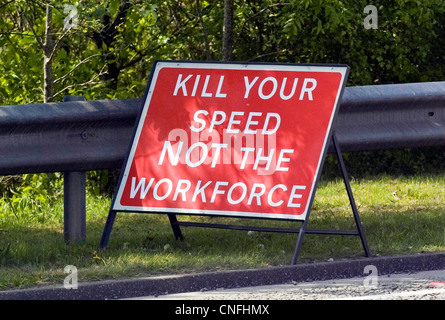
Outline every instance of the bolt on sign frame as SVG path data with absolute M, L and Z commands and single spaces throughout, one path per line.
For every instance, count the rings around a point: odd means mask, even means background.
M 106 248 L 117 212 L 167 213 L 176 239 L 184 239 L 179 226 L 188 226 L 278 232 L 299 233 L 291 264 L 297 261 L 305 233 L 350 235 L 360 236 L 366 255 L 370 255 L 352 193 L 339 146 L 332 129 L 350 67 L 343 65 L 240 63 L 173 61 L 156 61 L 153 66 L 131 144 L 110 210 L 99 247 Z M 357 231 L 307 229 L 308 220 L 330 139 L 335 149 L 357 226 Z M 177 221 L 176 214 L 199 215 L 286 220 L 301 222 L 301 228 L 273 228 Z

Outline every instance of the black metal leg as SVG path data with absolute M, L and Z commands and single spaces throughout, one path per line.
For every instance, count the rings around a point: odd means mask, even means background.
M 177 240 L 183 240 L 184 238 L 179 225 L 175 214 L 168 214 L 168 217 L 173 231 L 174 235 Z
M 296 245 L 295 247 L 294 254 L 292 258 L 291 264 L 294 265 L 297 263 L 299 255 L 301 248 L 302 243 L 306 228 L 308 219 L 306 219 L 302 224 L 302 225 L 299 232 Z
M 100 243 L 100 249 L 104 249 L 107 247 L 109 238 L 111 233 L 112 228 L 115 220 L 116 215 L 116 211 L 110 209 L 107 219 L 102 236 Z
M 335 133 L 333 133 L 332 138 L 333 144 L 337 158 L 343 178 L 354 217 L 356 224 L 366 256 L 368 257 L 371 255 L 364 233 L 358 211 L 355 202 L 346 169 L 341 152 L 340 147 L 337 141 Z

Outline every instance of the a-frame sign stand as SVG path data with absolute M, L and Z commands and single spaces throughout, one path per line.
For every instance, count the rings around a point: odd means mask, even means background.
M 293 265 L 297 264 L 303 240 L 305 234 L 325 234 L 351 236 L 359 236 L 363 247 L 364 252 L 366 257 L 370 257 L 371 253 L 366 239 L 357 207 L 355 201 L 341 151 L 335 132 L 333 132 L 331 136 L 334 149 L 341 174 L 343 179 L 350 204 L 357 229 L 358 230 L 335 230 L 313 229 L 307 229 L 307 225 L 309 220 L 309 213 L 299 229 L 293 228 L 277 228 L 259 227 L 219 224 L 204 223 L 186 222 L 182 222 L 177 220 L 176 214 L 172 213 L 168 214 L 169 221 L 176 239 L 180 241 L 184 239 L 180 226 L 204 227 L 211 228 L 219 228 L 237 230 L 246 230 L 266 232 L 299 233 L 291 263 Z M 104 229 L 99 248 L 104 249 L 107 247 L 112 228 L 117 212 L 114 210 L 110 210 Z
M 206 223 L 184 222 L 178 221 L 175 214 L 168 214 L 169 219 L 175 238 L 182 241 L 184 238 L 180 228 L 180 226 L 187 226 L 230 229 L 239 230 L 246 230 L 268 232 L 298 233 L 298 236 L 293 257 L 292 258 L 291 264 L 296 264 L 299 256 L 303 240 L 305 234 L 326 234 L 352 236 L 359 236 L 364 250 L 365 256 L 370 258 L 371 254 L 364 232 L 351 187 L 349 179 L 342 155 L 340 147 L 334 131 L 332 135 L 332 142 L 344 183 L 350 204 L 357 229 L 358 230 L 333 230 L 307 229 L 309 217 L 304 221 L 299 229 L 287 228 L 278 228 L 256 227 L 235 225 L 217 224 Z
M 371 256 L 355 203 L 339 145 L 332 125 L 349 70 L 346 65 L 256 64 L 159 61 L 154 64 L 133 136 L 132 143 L 120 176 L 118 187 L 106 222 L 100 244 L 101 249 L 106 248 L 117 212 L 167 213 L 174 234 L 177 239 L 184 239 L 180 226 L 188 226 L 288 233 L 299 233 L 291 264 L 296 264 L 305 234 L 359 235 L 366 255 Z M 307 228 L 309 217 L 322 167 L 327 153 L 327 144 L 331 139 L 352 209 L 357 230 L 319 230 Z M 298 221 L 302 223 L 300 228 L 276 228 L 190 222 L 177 220 L 176 214 L 190 214 Z M 240 163 L 233 159 L 236 154 L 243 155 Z M 249 153 L 255 160 L 248 162 Z M 260 161 L 267 164 L 259 168 Z
M 294 254 L 292 260 L 292 264 L 296 264 L 298 259 L 301 248 L 302 243 L 305 233 L 322 234 L 349 235 L 360 236 L 361 241 L 366 257 L 370 257 L 371 254 L 367 242 L 357 208 L 355 202 L 350 184 L 349 178 L 347 172 L 343 159 L 340 147 L 334 131 L 332 134 L 332 141 L 334 149 L 347 192 L 350 204 L 357 229 L 356 231 L 354 230 L 350 231 L 346 230 L 313 230 L 307 229 L 307 224 L 309 220 L 309 217 L 302 223 L 297 240 Z

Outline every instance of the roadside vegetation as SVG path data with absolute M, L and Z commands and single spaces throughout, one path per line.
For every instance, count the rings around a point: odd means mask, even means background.
M 290 264 L 297 235 L 187 227 L 182 228 L 185 240 L 175 240 L 166 215 L 152 214 L 118 213 L 107 250 L 97 249 L 111 202 L 110 196 L 95 194 L 90 188 L 87 197 L 87 240 L 83 243 L 67 245 L 63 239 L 63 193 L 56 188 L 53 199 L 49 201 L 38 200 L 38 192 L 20 200 L 15 208 L 13 200 L 1 199 L 0 214 L 0 289 L 48 284 L 62 284 L 65 277 L 64 269 L 68 264 L 77 267 L 79 281 L 87 281 L 117 278 L 212 271 L 246 268 L 260 268 Z M 445 174 L 391 177 L 387 175 L 358 179 L 352 178 L 351 184 L 367 239 L 372 255 L 390 255 L 445 251 Z M 338 178 L 323 179 L 318 189 L 309 222 L 309 228 L 320 228 L 348 230 L 356 228 L 342 179 Z M 354 236 L 310 235 L 304 238 L 299 263 L 358 258 L 364 256 L 359 238 Z M 287 227 L 299 227 L 301 223 L 269 220 L 260 220 L 190 216 L 177 216 L 182 220 L 251 225 Z

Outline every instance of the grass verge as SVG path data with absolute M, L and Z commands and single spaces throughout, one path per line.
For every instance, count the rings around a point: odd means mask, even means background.
M 61 199 L 49 204 L 37 217 L 33 212 L 18 212 L 5 207 L 0 209 L 0 290 L 46 284 L 63 283 L 65 266 L 74 265 L 78 270 L 78 281 L 85 281 L 143 276 L 264 267 L 289 264 L 292 257 L 297 235 L 201 228 L 183 228 L 184 241 L 175 241 L 166 215 L 118 213 L 107 250 L 99 251 L 98 246 L 111 201 L 107 198 L 87 195 L 87 240 L 83 243 L 67 245 L 63 239 L 63 203 Z M 367 239 L 372 255 L 387 255 L 445 251 L 445 175 L 433 176 L 395 177 L 383 176 L 368 179 L 352 180 L 351 184 Z M 315 229 L 354 229 L 355 225 L 342 179 L 321 182 L 317 192 L 308 227 Z M 305 235 L 299 262 L 311 262 L 364 256 L 359 237 L 345 236 L 314 235 Z M 300 222 L 224 218 L 193 216 L 178 216 L 179 220 L 279 227 L 300 227 Z

